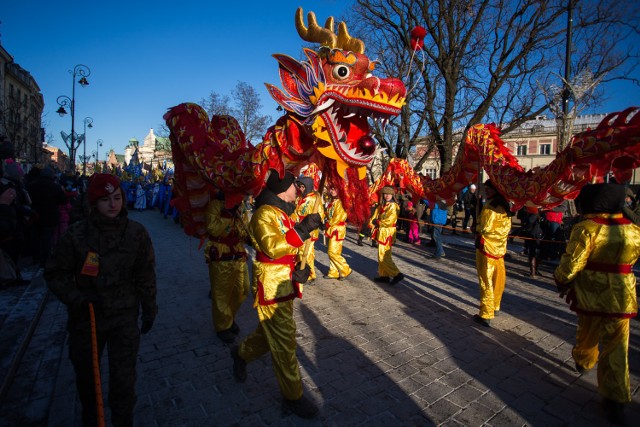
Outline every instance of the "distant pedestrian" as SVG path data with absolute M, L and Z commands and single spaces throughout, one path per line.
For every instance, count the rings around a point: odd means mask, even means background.
M 75 370 L 78 395 L 81 401 L 83 426 L 97 425 L 96 401 L 92 363 L 92 348 L 89 304 L 94 305 L 98 351 L 98 360 L 107 346 L 109 363 L 109 404 L 112 413 L 111 419 L 114 426 L 132 426 L 136 395 L 135 389 L 137 360 L 141 333 L 146 334 L 151 328 L 157 313 L 156 292 L 155 257 L 149 234 L 141 224 L 128 219 L 123 196 L 119 181 L 115 176 L 107 174 L 94 174 L 86 191 L 91 210 L 89 218 L 74 223 L 62 237 L 46 265 L 44 276 L 50 290 L 68 307 L 69 357 Z M 137 326 L 141 310 L 142 326 Z
M 394 285 L 401 281 L 405 276 L 400 271 L 392 259 L 392 247 L 395 242 L 396 236 L 396 224 L 399 213 L 399 207 L 395 200 L 395 191 L 393 187 L 389 186 L 385 186 L 381 189 L 380 202 L 370 220 L 370 227 L 375 230 L 372 234 L 372 239 L 376 241 L 378 245 L 378 276 L 374 278 L 374 282 L 387 283 Z
M 495 316 L 501 309 L 501 301 L 505 286 L 506 276 L 504 261 L 504 256 L 506 252 L 508 235 L 511 228 L 511 213 L 509 203 L 498 191 L 489 179 L 484 184 L 484 189 L 487 202 L 481 211 L 476 230 L 476 262 L 480 291 L 480 304 L 479 313 L 473 316 L 474 321 L 488 327 Z
M 419 245 L 421 244 L 420 236 L 420 225 L 418 217 L 415 210 L 413 202 L 407 202 L 407 211 L 406 215 L 408 224 L 408 243 Z
M 27 189 L 32 201 L 32 208 L 37 212 L 38 218 L 37 222 L 33 226 L 32 233 L 34 253 L 34 259 L 40 267 L 44 267 L 51 250 L 56 228 L 58 227 L 60 220 L 60 206 L 65 204 L 69 201 L 62 188 L 55 180 L 55 174 L 54 170 L 47 166 L 41 171 L 39 176 L 35 177 L 32 182 L 28 183 Z
M 134 208 L 139 211 L 142 211 L 146 209 L 147 203 L 147 197 L 145 189 L 144 189 L 140 183 L 138 183 L 136 188 L 135 199 L 135 203 Z
M 462 197 L 462 204 L 464 211 L 464 216 L 462 224 L 463 231 L 466 232 L 469 230 L 469 222 L 471 219 L 471 232 L 475 233 L 476 229 L 476 216 L 478 201 L 478 196 L 476 192 L 477 188 L 475 184 L 471 184 L 466 192 L 465 191 Z
M 635 225 L 640 225 L 640 204 L 636 201 L 634 193 L 628 186 L 625 190 L 625 202 L 624 206 L 622 210 L 624 216 L 632 221 Z
M 522 235 L 525 239 L 524 244 L 528 259 L 528 264 L 531 278 L 536 278 L 539 273 L 541 239 L 544 237 L 544 232 L 542 224 L 543 219 L 540 216 L 538 207 L 535 206 L 525 207 L 524 228 L 522 231 Z
M 603 407 L 609 421 L 615 424 L 624 424 L 624 405 L 631 401 L 628 360 L 630 319 L 637 316 L 637 302 L 636 279 L 633 268 L 640 256 L 640 228 L 622 215 L 624 200 L 624 187 L 617 184 L 597 184 L 584 186 L 576 200 L 576 206 L 583 220 L 573 225 L 569 242 L 554 275 L 561 296 L 568 292 L 567 298 L 571 310 L 576 312 L 578 317 L 576 340 L 572 353 L 576 369 L 581 374 L 597 365 L 598 389 L 603 398 Z
M 344 280 L 353 272 L 342 255 L 343 243 L 346 234 L 347 214 L 342 205 L 336 189 L 332 187 L 328 192 L 330 199 L 326 209 L 326 216 L 325 235 L 328 240 L 327 249 L 327 253 L 329 260 L 329 271 L 323 278 Z
M 272 363 L 281 392 L 284 398 L 283 405 L 295 414 L 303 418 L 313 418 L 318 410 L 317 406 L 304 396 L 299 364 L 296 354 L 296 327 L 293 310 L 293 300 L 302 296 L 301 283 L 306 282 L 309 276 L 309 268 L 301 269 L 296 268 L 296 258 L 298 250 L 310 236 L 310 233 L 318 228 L 321 222 L 319 214 L 310 212 L 300 223 L 296 224 L 291 217 L 295 210 L 296 190 L 294 183 L 294 176 L 287 171 L 282 179 L 276 171 L 272 169 L 265 187 L 256 200 L 256 210 L 252 216 L 250 227 L 256 246 L 256 257 L 253 263 L 253 282 L 254 306 L 257 311 L 259 323 L 255 331 L 243 340 L 240 345 L 232 348 L 231 353 L 234 362 L 233 373 L 237 381 L 245 382 L 247 378 L 247 364 L 268 352 L 271 353 Z
M 435 251 L 432 258 L 442 258 L 446 255 L 443 248 L 442 234 L 442 230 L 447 221 L 448 209 L 446 202 L 441 200 L 429 205 L 430 209 L 430 220 L 431 226 L 430 231 L 432 240 L 435 246 Z

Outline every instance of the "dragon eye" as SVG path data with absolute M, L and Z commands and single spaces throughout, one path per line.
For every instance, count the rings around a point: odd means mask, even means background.
M 351 69 L 347 66 L 343 65 L 338 65 L 333 68 L 332 73 L 333 77 L 338 80 L 343 80 L 349 77 L 351 73 Z

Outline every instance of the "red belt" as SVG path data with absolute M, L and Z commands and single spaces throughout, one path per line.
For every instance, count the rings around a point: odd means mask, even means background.
M 589 270 L 599 272 L 611 273 L 628 274 L 632 273 L 632 265 L 628 264 L 610 264 L 594 262 L 589 261 L 585 267 L 585 270 Z
M 294 265 L 296 261 L 296 255 L 286 255 L 282 257 L 275 259 L 270 258 L 265 254 L 261 252 L 257 252 L 256 257 L 256 261 L 264 263 L 278 264 L 287 265 Z

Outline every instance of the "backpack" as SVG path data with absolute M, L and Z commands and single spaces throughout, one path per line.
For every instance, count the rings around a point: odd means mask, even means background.
M 538 240 L 542 239 L 544 235 L 544 231 L 541 224 L 541 220 L 539 218 L 534 224 L 531 230 L 531 237 L 537 240 Z

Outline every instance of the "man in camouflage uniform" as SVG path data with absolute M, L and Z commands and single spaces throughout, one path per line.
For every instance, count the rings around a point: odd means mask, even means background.
M 107 345 L 109 364 L 109 401 L 113 426 L 133 426 L 133 410 L 137 399 L 135 393 L 136 365 L 141 333 L 148 333 L 157 313 L 155 263 L 154 251 L 148 232 L 141 224 L 128 219 L 123 196 L 118 179 L 110 174 L 95 174 L 91 179 L 87 193 L 91 211 L 88 218 L 73 224 L 59 242 L 45 267 L 45 278 L 51 291 L 68 307 L 69 356 L 75 370 L 78 393 L 83 406 L 83 425 L 96 425 L 97 417 L 91 342 L 90 303 L 95 311 L 96 333 L 99 357 Z M 137 327 L 141 309 L 143 326 Z

